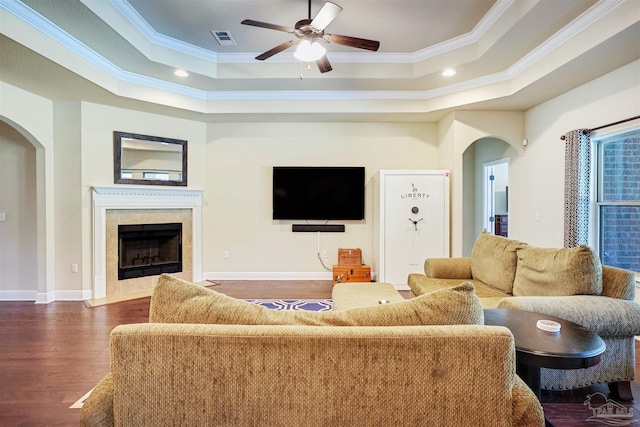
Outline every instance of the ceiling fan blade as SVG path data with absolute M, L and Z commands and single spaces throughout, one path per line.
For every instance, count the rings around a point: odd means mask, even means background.
M 327 1 L 315 17 L 310 24 L 314 29 L 319 30 L 324 30 L 338 15 L 343 9 L 342 7 L 334 3 Z
M 328 72 L 332 70 L 332 67 L 326 55 L 323 55 L 321 58 L 316 61 L 316 63 L 318 67 L 320 72 L 323 73 Z
M 295 31 L 294 29 L 289 27 L 273 24 L 252 20 L 246 19 L 241 22 L 241 24 L 259 27 L 280 31 L 289 33 L 293 34 Z
M 373 51 L 377 51 L 380 45 L 379 41 L 365 39 L 348 36 L 332 34 L 326 34 L 323 38 L 325 42 L 356 48 L 369 50 Z
M 295 39 L 283 43 L 263 53 L 254 59 L 260 60 L 264 60 L 272 56 L 289 48 L 298 44 L 301 41 Z

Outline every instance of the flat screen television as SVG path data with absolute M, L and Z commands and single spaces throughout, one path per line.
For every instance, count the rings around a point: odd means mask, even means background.
M 286 220 L 364 220 L 365 178 L 365 167 L 287 167 L 275 166 L 273 170 L 273 219 Z

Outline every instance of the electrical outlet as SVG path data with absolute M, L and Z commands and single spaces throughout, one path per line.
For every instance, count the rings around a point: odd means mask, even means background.
M 78 273 L 78 264 L 75 264 L 75 263 L 71 265 L 71 271 L 74 273 Z
M 327 258 L 328 256 L 327 250 L 323 250 L 322 253 L 322 258 Z
M 224 258 L 228 258 L 226 259 L 230 258 L 230 253 L 227 249 L 225 252 L 224 250 Z

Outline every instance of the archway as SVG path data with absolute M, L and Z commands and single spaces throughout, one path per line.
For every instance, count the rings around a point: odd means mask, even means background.
M 44 148 L 29 132 L 5 117 L 0 116 L 0 210 L 4 215 L 5 222 L 0 222 L 0 300 L 20 300 L 37 301 L 38 295 L 47 294 L 46 266 L 46 233 L 44 227 L 45 198 L 42 189 L 44 182 Z

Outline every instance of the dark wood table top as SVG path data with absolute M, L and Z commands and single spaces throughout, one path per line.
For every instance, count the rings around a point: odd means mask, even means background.
M 501 326 L 507 327 L 513 335 L 518 359 L 518 363 L 545 368 L 562 369 L 574 369 L 585 368 L 595 365 L 600 362 L 600 357 L 607 347 L 604 341 L 595 333 L 575 323 L 556 317 L 522 310 L 500 309 L 485 309 L 484 314 L 486 325 Z M 536 326 L 537 321 L 542 319 L 558 322 L 561 326 L 560 332 L 555 333 L 543 331 Z

